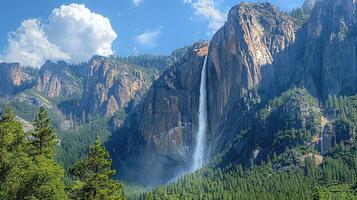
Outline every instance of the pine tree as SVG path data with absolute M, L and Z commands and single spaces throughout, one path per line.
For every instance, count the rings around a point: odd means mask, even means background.
M 37 116 L 36 116 L 34 125 L 35 129 L 32 134 L 31 143 L 33 147 L 33 154 L 36 155 L 40 155 L 44 156 L 48 158 L 53 158 L 54 154 L 55 146 L 57 143 L 56 134 L 55 136 L 53 128 L 51 125 L 51 121 L 44 107 L 41 107 Z
M 0 119 L 0 190 L 0 199 L 6 199 L 10 200 L 14 199 L 44 199 L 48 200 L 67 199 L 67 194 L 65 193 L 64 178 L 64 171 L 62 167 L 58 165 L 54 159 L 50 159 L 43 156 L 37 156 L 29 155 L 29 149 L 32 149 L 32 145 L 29 144 L 28 139 L 20 123 L 10 109 L 6 108 Z
M 24 173 L 24 180 L 21 184 L 19 190 L 16 195 L 16 199 L 23 199 L 56 200 L 64 200 L 69 199 L 65 190 L 64 177 L 64 171 L 63 167 L 58 164 L 54 159 L 50 159 L 42 155 L 38 155 L 33 158 L 33 162 L 29 166 Z
M 1 117 L 0 122 L 0 149 L 1 149 L 9 151 L 20 151 L 23 147 L 26 141 L 25 140 L 25 134 L 20 122 L 16 119 L 16 117 L 9 107 L 6 107 Z
M 6 107 L 3 113 L 0 118 L 0 199 L 12 199 L 15 195 L 18 189 L 23 181 L 23 175 L 22 177 L 18 169 L 25 169 L 28 165 L 30 161 L 26 152 L 24 149 L 26 144 L 25 134 L 20 123 L 9 107 Z
M 77 180 L 73 184 L 70 193 L 70 198 L 78 200 L 101 200 L 122 199 L 124 198 L 121 184 L 111 179 L 115 174 L 115 170 L 111 169 L 112 161 L 109 154 L 101 145 L 99 138 L 97 137 L 94 145 L 90 147 L 88 157 L 83 159 L 75 164 L 70 170 L 70 174 L 74 176 Z

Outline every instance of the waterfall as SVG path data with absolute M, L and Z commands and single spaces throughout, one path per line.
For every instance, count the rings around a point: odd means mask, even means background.
M 323 155 L 324 153 L 324 129 L 325 125 L 323 122 L 321 131 L 320 136 L 320 154 Z
M 199 121 L 198 127 L 198 131 L 196 135 L 196 144 L 193 156 L 193 162 L 192 171 L 195 171 L 201 168 L 205 163 L 206 140 L 207 124 L 207 88 L 206 84 L 207 80 L 206 74 L 207 68 L 207 55 L 206 55 L 202 69 L 201 74 L 200 93 L 199 104 L 198 123 Z

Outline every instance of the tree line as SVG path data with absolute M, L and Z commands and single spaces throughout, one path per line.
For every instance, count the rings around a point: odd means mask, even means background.
M 112 161 L 109 154 L 101 144 L 99 137 L 89 149 L 87 156 L 70 167 L 69 174 L 73 180 L 71 184 L 65 185 L 65 172 L 62 166 L 56 161 L 57 147 L 60 143 L 51 124 L 51 121 L 45 109 L 41 106 L 33 124 L 33 131 L 25 132 L 21 124 L 9 107 L 6 107 L 0 117 L 0 199 L 13 200 L 40 200 L 44 199 L 49 200 L 65 200 L 69 199 L 82 200 L 105 200 L 124 199 L 122 185 L 118 182 L 111 179 L 116 172 L 111 167 Z

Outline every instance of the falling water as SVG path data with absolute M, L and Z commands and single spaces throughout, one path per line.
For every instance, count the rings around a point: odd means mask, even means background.
M 206 141 L 207 119 L 207 94 L 206 81 L 207 61 L 207 57 L 206 55 L 202 69 L 201 76 L 200 90 L 199 107 L 199 111 L 198 116 L 199 122 L 198 126 L 198 131 L 196 135 L 196 144 L 193 156 L 193 162 L 192 171 L 195 171 L 203 166 L 205 161 L 205 155 L 206 147 L 205 149 Z
M 324 153 L 324 133 L 323 135 L 324 131 L 325 124 L 323 122 L 321 131 L 320 136 L 320 154 L 323 155 Z

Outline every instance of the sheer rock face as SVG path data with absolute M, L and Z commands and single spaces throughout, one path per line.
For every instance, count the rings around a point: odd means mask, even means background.
M 305 87 L 316 98 L 322 101 L 329 95 L 353 95 L 357 93 L 357 0 L 326 0 L 317 1 L 309 20 L 298 30 L 288 18 L 267 4 L 248 4 L 244 3 L 232 9 L 226 25 L 214 36 L 209 50 L 208 73 L 208 88 L 209 96 L 208 101 L 210 133 L 209 143 L 212 156 L 223 151 L 229 145 L 231 140 L 251 123 L 254 118 L 254 106 L 261 101 L 266 101 L 293 87 Z
M 226 146 L 230 136 L 226 131 L 238 128 L 240 125 L 238 121 L 243 113 L 249 110 L 248 99 L 257 97 L 256 89 L 262 85 L 264 81 L 268 81 L 272 80 L 262 75 L 271 76 L 264 73 L 274 67 L 276 55 L 283 53 L 295 40 L 295 34 L 297 28 L 288 16 L 280 12 L 270 4 L 266 3 L 262 4 L 243 3 L 233 8 L 232 8 L 229 14 L 227 24 L 215 34 L 210 45 L 208 64 L 208 99 L 209 117 L 211 148 L 212 154 L 219 152 Z
M 356 13 L 357 3 L 355 0 L 326 0 L 317 2 L 308 22 L 302 29 L 303 34 L 298 38 L 296 45 L 301 45 L 300 52 L 301 58 L 295 58 L 299 64 L 296 68 L 296 74 L 295 79 L 297 84 L 306 86 L 316 96 L 322 98 L 326 98 L 328 94 L 345 95 L 351 95 L 357 92 L 357 27 L 357 11 Z
M 135 134 L 131 135 L 128 141 L 126 149 L 126 164 L 131 168 L 125 172 L 127 176 L 132 176 L 132 178 L 139 178 L 147 184 L 156 184 L 163 180 L 167 181 L 173 174 L 177 174 L 189 167 L 195 142 L 195 134 L 198 124 L 197 116 L 199 104 L 200 75 L 207 50 L 208 42 L 196 44 L 189 48 L 185 56 L 164 73 L 152 86 L 145 97 L 141 102 L 136 111 L 137 124 L 132 126 L 135 130 Z
M 54 63 L 48 60 L 42 67 L 40 71 L 39 76 L 37 80 L 36 89 L 40 92 L 49 97 L 70 97 L 74 95 L 81 95 L 82 84 L 80 78 L 75 75 L 71 70 L 67 63 L 63 62 Z
M 145 80 L 141 72 L 133 69 L 129 66 L 104 57 L 94 57 L 90 62 L 87 76 L 86 76 L 84 81 L 83 96 L 80 102 L 80 110 L 85 112 L 88 115 L 94 116 L 98 115 L 103 116 L 111 116 L 120 108 L 124 108 L 128 106 L 132 103 L 137 103 L 141 97 L 145 94 L 151 84 L 150 80 Z
M 0 97 L 9 97 L 14 95 L 28 85 L 33 81 L 33 77 L 29 74 L 17 63 L 0 63 Z

